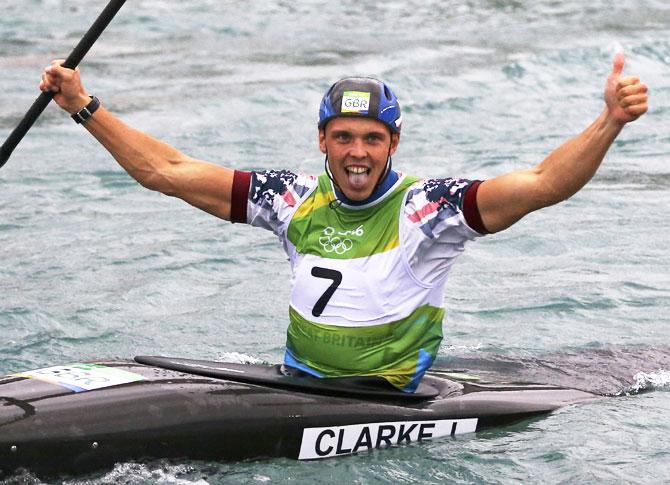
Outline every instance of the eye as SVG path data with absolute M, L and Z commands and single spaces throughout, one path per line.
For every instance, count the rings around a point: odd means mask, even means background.
M 375 133 L 371 133 L 366 135 L 365 140 L 368 143 L 372 143 L 370 144 L 376 143 L 382 140 L 382 136 L 379 134 Z
M 350 141 L 351 140 L 351 136 L 349 133 L 345 132 L 339 132 L 335 134 L 335 138 L 338 142 L 342 143 L 346 143 Z

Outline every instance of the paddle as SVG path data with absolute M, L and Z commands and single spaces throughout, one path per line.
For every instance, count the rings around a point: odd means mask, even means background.
M 126 0 L 110 0 L 108 4 L 67 58 L 62 65 L 67 68 L 74 69 L 81 61 L 123 5 Z M 54 92 L 42 92 L 38 97 L 19 123 L 0 148 L 0 168 L 5 164 L 18 144 L 54 97 Z

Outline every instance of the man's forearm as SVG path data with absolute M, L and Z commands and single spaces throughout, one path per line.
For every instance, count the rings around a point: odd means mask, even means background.
M 606 108 L 601 115 L 586 129 L 580 134 L 557 148 L 541 163 L 534 170 L 539 178 L 539 183 L 544 192 L 540 198 L 541 202 L 534 210 L 546 206 L 555 204 L 569 198 L 582 188 L 595 174 L 610 146 L 622 129 L 623 125 L 612 120 Z
M 607 78 L 604 92 L 605 110 L 590 126 L 579 135 L 557 148 L 542 162 L 534 168 L 505 174 L 486 181 L 481 184 L 477 193 L 477 204 L 484 225 L 491 233 L 504 230 L 532 211 L 561 202 L 576 193 L 591 179 L 599 167 L 607 151 L 625 124 L 634 121 L 644 114 L 648 108 L 647 86 L 635 76 L 621 76 L 625 61 L 623 54 L 617 54 L 613 60 L 612 70 Z
M 174 195 L 167 174 L 171 165 L 177 164 L 189 160 L 186 156 L 173 147 L 127 125 L 102 107 L 89 120 L 85 125 L 87 129 L 109 152 L 126 171 L 143 186 L 170 195 Z
M 538 165 L 530 169 L 510 173 L 485 181 L 480 187 L 477 194 L 477 202 L 484 226 L 491 232 L 497 232 L 507 228 L 531 212 L 563 201 L 575 194 L 590 180 L 598 169 L 608 149 L 621 130 L 622 125 L 614 122 L 609 117 L 606 109 L 592 124 L 576 137 L 566 142 L 557 148 Z
M 230 220 L 231 196 L 234 174 L 233 170 L 211 163 L 191 158 L 168 144 L 158 140 L 129 126 L 101 107 L 95 113 L 85 124 L 88 130 L 113 156 L 122 167 L 136 180 L 145 187 L 167 195 L 177 197 L 196 207 L 225 220 Z

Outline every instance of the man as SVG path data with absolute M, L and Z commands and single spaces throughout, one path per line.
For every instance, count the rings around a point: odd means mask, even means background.
M 315 178 L 286 171 L 248 172 L 235 171 L 188 157 L 172 147 L 124 124 L 85 92 L 77 72 L 63 68 L 57 60 L 45 69 L 39 89 L 54 91 L 56 102 L 79 122 L 113 155 L 120 165 L 143 186 L 179 198 L 222 219 L 264 227 L 277 233 L 292 265 L 292 288 L 285 364 L 318 377 L 377 375 L 401 390 L 412 393 L 435 358 L 442 336 L 443 294 L 448 272 L 469 239 L 503 230 L 531 212 L 569 198 L 588 182 L 597 170 L 607 150 L 625 124 L 647 112 L 647 88 L 635 76 L 621 77 L 625 58 L 617 54 L 605 88 L 605 109 L 582 134 L 560 146 L 536 167 L 507 174 L 482 182 L 450 178 L 423 180 L 393 170 L 391 160 L 399 144 L 402 120 L 397 99 L 385 83 L 369 78 L 346 78 L 335 83 L 322 99 L 319 116 L 319 148 L 325 155 L 325 174 Z

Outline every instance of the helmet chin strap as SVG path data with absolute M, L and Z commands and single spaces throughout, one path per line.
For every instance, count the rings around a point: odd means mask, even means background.
M 325 172 L 331 181 L 335 189 L 335 199 L 329 203 L 329 208 L 333 210 L 337 208 L 344 202 L 337 197 L 337 190 L 344 195 L 344 192 L 337 183 L 329 167 L 327 149 L 326 151 L 324 161 Z M 371 193 L 372 195 L 379 186 L 380 186 L 391 171 L 392 167 L 391 147 L 389 145 L 389 151 L 387 156 L 387 160 L 384 171 L 376 183 Z
M 337 191 L 343 193 L 341 189 L 335 180 L 329 167 L 327 149 L 326 151 L 324 161 L 324 165 L 325 171 L 327 175 L 331 181 L 335 189 L 334 193 L 335 199 L 330 201 L 328 205 L 330 209 L 334 210 L 338 208 L 343 202 L 337 197 Z

